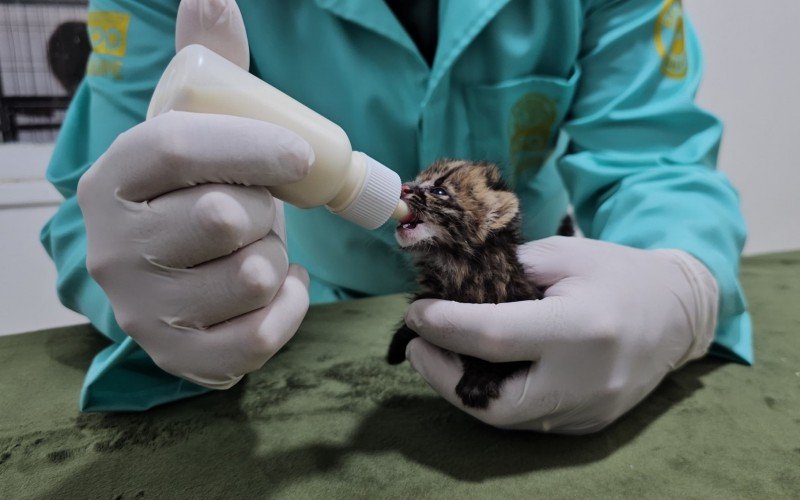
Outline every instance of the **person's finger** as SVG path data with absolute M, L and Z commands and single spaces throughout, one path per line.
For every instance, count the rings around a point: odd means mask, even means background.
M 266 188 L 238 186 L 219 184 L 207 184 L 171 192 L 146 203 L 139 204 L 141 225 L 140 235 L 137 239 L 142 254 L 152 262 L 161 265 L 176 268 L 188 268 L 229 254 L 267 236 L 273 228 L 276 212 L 275 201 Z
M 460 358 L 455 354 L 440 348 L 420 338 L 416 338 L 409 343 L 406 352 L 407 358 L 414 369 L 419 373 L 432 389 L 454 406 L 488 424 L 500 427 L 511 427 L 523 418 L 519 410 L 519 403 L 528 385 L 527 371 L 521 371 L 503 381 L 499 398 L 490 400 L 488 407 L 479 409 L 465 406 L 455 390 L 464 373 L 463 366 Z
M 285 247 L 277 235 L 271 234 L 266 237 L 242 248 L 230 255 L 190 269 L 165 270 L 171 280 L 165 282 L 159 300 L 166 305 L 163 310 L 172 312 L 171 316 L 161 319 L 172 326 L 205 328 L 266 306 L 272 301 L 287 276 L 288 262 Z
M 176 52 L 191 44 L 200 44 L 210 49 L 246 70 L 249 69 L 250 60 L 248 43 L 244 24 L 240 10 L 234 0 L 181 0 L 177 16 L 175 38 Z
M 581 312 L 574 310 L 568 297 L 549 297 L 539 300 L 492 304 L 470 304 L 451 301 L 428 299 L 416 301 L 409 307 L 405 317 L 406 324 L 418 334 L 433 344 L 458 353 L 470 355 L 493 362 L 528 361 L 539 359 L 543 351 L 554 342 L 562 343 L 573 337 L 580 328 Z
M 229 328 L 252 332 L 244 336 L 240 345 L 246 351 L 244 355 L 249 356 L 248 372 L 259 368 L 274 355 L 294 336 L 306 314 L 309 306 L 309 297 L 308 293 L 309 279 L 307 271 L 301 265 L 291 264 L 285 280 L 272 302 L 266 307 L 238 318 L 214 328 L 218 330 L 212 333 L 224 335 Z
M 406 357 L 415 371 L 419 373 L 429 386 L 452 404 L 463 409 L 461 401 L 455 392 L 455 388 L 463 374 L 463 367 L 460 359 L 455 353 L 442 349 L 421 338 L 415 338 L 410 341 L 406 348 Z
M 274 198 L 274 205 L 275 213 L 272 227 L 272 231 L 278 236 L 285 245 L 287 244 L 286 230 L 284 205 L 282 201 Z
M 159 339 L 162 344 L 172 344 L 166 348 L 154 350 L 143 346 L 159 367 L 170 373 L 175 373 L 197 384 L 214 389 L 226 389 L 238 382 L 244 374 L 259 369 L 295 334 L 307 312 L 309 303 L 307 272 L 301 266 L 291 265 L 286 279 L 273 300 L 268 306 L 219 324 L 205 330 L 187 329 L 183 333 Z
M 597 422 L 581 416 L 587 403 L 565 396 L 565 392 L 569 392 L 571 379 L 554 378 L 554 374 L 543 371 L 534 363 L 528 369 L 533 373 L 523 370 L 504 380 L 500 388 L 500 398 L 490 400 L 488 408 L 478 409 L 465 406 L 454 390 L 463 376 L 463 368 L 460 358 L 453 353 L 440 348 L 421 338 L 416 338 L 409 343 L 406 354 L 410 363 L 432 389 L 454 406 L 487 424 L 500 428 L 534 430 L 545 432 L 554 431 L 567 434 L 581 434 L 597 429 Z M 564 372 L 574 371 L 574 367 L 564 367 Z
M 119 187 L 115 196 L 128 201 L 145 201 L 175 190 L 206 183 L 235 184 L 250 186 L 275 186 L 299 181 L 307 175 L 314 160 L 314 154 L 309 144 L 296 134 L 284 128 L 259 120 L 223 115 L 171 111 L 140 124 L 120 135 L 92 169 L 83 176 L 114 175 L 116 182 L 110 183 Z M 81 179 L 86 184 L 94 184 L 94 179 Z

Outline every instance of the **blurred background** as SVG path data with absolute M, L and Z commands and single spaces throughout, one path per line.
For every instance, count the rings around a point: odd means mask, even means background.
M 38 232 L 59 204 L 62 197 L 46 182 L 44 174 L 58 129 L 71 96 L 82 77 L 90 49 L 85 23 L 86 0 L 0 0 L 0 233 L 0 335 L 84 322 L 84 318 L 61 307 L 55 294 L 55 270 L 38 241 Z M 718 167 L 728 175 L 740 193 L 749 231 L 746 255 L 800 249 L 800 163 L 794 156 L 793 142 L 800 127 L 800 48 L 800 32 L 793 26 L 800 17 L 800 3 L 796 0 L 772 0 L 755 5 L 751 0 L 684 0 L 684 5 L 702 40 L 705 56 L 705 79 L 698 97 L 699 103 L 722 118 L 726 128 Z
M 81 80 L 89 53 L 91 49 L 86 30 L 86 0 L 49 0 L 14 2 L 0 0 L 0 101 L 0 124 L 3 142 L 48 143 L 54 140 L 70 97 Z

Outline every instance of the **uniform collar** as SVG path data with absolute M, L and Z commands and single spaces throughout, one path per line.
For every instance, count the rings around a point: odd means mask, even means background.
M 439 30 L 437 50 L 430 76 L 427 101 L 440 81 L 470 44 L 510 0 L 440 0 Z M 378 34 L 396 43 L 414 54 L 419 62 L 428 67 L 414 43 L 383 0 L 315 0 L 318 6 L 340 17 Z
M 315 0 L 316 4 L 321 8 L 326 10 L 337 16 L 360 26 L 392 41 L 416 55 L 422 64 L 426 64 L 416 47 L 414 43 L 400 23 L 383 0 Z
M 459 57 L 481 32 L 485 26 L 489 23 L 510 0 L 440 0 L 440 24 L 439 39 L 430 81 L 428 99 L 440 81 L 455 63 Z

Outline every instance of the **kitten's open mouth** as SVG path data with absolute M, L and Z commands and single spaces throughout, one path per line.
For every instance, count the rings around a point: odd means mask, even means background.
M 397 229 L 412 229 L 416 228 L 418 224 L 420 224 L 424 222 L 418 215 L 411 211 L 404 218 L 400 220 L 398 224 Z

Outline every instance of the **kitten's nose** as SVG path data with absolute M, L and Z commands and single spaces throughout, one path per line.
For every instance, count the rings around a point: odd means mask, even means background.
M 403 184 L 401 188 L 401 199 L 405 199 L 405 198 L 413 193 L 413 188 L 407 184 Z

